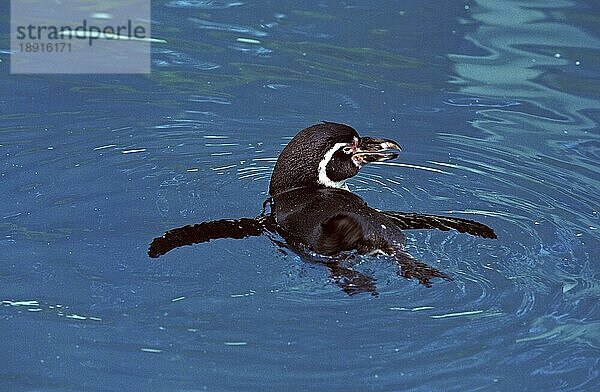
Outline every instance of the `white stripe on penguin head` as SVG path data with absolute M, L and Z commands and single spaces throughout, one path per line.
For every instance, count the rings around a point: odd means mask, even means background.
M 345 181 L 334 181 L 330 179 L 327 175 L 327 166 L 331 160 L 334 154 L 340 149 L 348 145 L 345 143 L 336 143 L 331 149 L 327 151 L 323 158 L 320 162 L 318 166 L 318 183 L 327 187 L 334 188 L 349 190 L 347 185 L 346 185 Z

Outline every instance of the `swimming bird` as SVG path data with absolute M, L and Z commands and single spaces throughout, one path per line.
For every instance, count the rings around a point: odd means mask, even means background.
M 494 231 L 489 227 L 474 221 L 458 218 L 379 210 L 371 207 L 359 196 L 349 190 L 346 180 L 356 175 L 362 167 L 370 163 L 388 161 L 398 157 L 402 147 L 393 140 L 365 136 L 361 137 L 356 130 L 348 125 L 331 122 L 323 122 L 304 129 L 297 134 L 281 152 L 274 167 L 269 186 L 270 197 L 263 206 L 263 213 L 257 218 L 226 219 L 201 223 L 172 230 L 153 240 L 148 251 L 149 257 L 157 257 L 176 247 L 223 238 L 241 238 L 265 234 L 278 234 L 284 241 L 272 240 L 277 244 L 291 249 L 308 261 L 319 262 L 328 267 L 334 282 L 350 295 L 362 292 L 377 293 L 374 279 L 355 270 L 352 265 L 353 256 L 382 254 L 388 256 L 398 264 L 398 273 L 407 278 L 415 278 L 425 286 L 431 286 L 431 278 L 451 279 L 448 275 L 416 259 L 404 250 L 404 229 L 427 229 L 454 230 L 487 238 L 496 238 Z M 264 213 L 266 204 L 270 207 L 270 213 Z

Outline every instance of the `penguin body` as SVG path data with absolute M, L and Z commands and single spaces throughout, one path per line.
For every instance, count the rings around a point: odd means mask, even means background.
M 222 219 L 176 228 L 153 240 L 148 251 L 149 257 L 158 257 L 177 247 L 210 241 L 221 238 L 242 238 L 267 234 L 275 244 L 289 248 L 313 261 L 323 262 L 329 269 L 333 281 L 348 295 L 365 292 L 377 295 L 374 279 L 355 270 L 348 263 L 348 256 L 355 253 L 366 255 L 381 253 L 392 256 L 399 267 L 398 273 L 407 278 L 415 278 L 422 284 L 429 287 L 431 278 L 450 279 L 447 275 L 414 258 L 404 250 L 404 229 L 423 229 L 454 230 L 487 238 L 496 238 L 494 231 L 487 226 L 474 221 L 458 218 L 379 210 L 369 207 L 363 199 L 349 190 L 345 181 L 359 172 L 360 168 L 369 163 L 394 159 L 399 156 L 400 146 L 392 140 L 359 136 L 358 132 L 348 125 L 329 122 L 324 122 L 309 127 L 299 132 L 282 151 L 276 162 L 269 186 L 270 214 L 263 213 L 256 218 Z M 270 234 L 279 234 L 286 243 L 274 239 Z
M 368 137 L 361 139 L 356 130 L 344 124 L 325 122 L 305 129 L 298 133 L 284 149 L 277 160 L 270 184 L 270 191 L 273 201 L 272 210 L 277 224 L 288 241 L 304 246 L 318 254 L 332 256 L 343 252 L 356 250 L 360 255 L 378 252 L 393 254 L 395 249 L 401 249 L 404 238 L 400 230 L 392 220 L 366 204 L 360 197 L 350 191 L 344 181 L 356 174 L 362 166 L 370 162 L 397 158 L 400 147 L 395 141 Z
M 391 219 L 370 207 L 358 196 L 344 189 L 326 188 L 304 189 L 300 188 L 274 196 L 272 209 L 277 225 L 281 228 L 281 232 L 288 242 L 304 246 L 316 253 L 327 256 L 333 256 L 342 252 L 355 250 L 360 254 L 370 254 L 380 252 L 391 254 L 397 249 L 401 248 L 404 240 L 402 232 Z

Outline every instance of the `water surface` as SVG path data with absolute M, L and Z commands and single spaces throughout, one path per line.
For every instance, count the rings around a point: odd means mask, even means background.
M 599 305 L 600 105 L 600 7 L 592 1 L 539 1 L 403 2 L 182 1 L 153 1 L 153 35 L 167 43 L 154 45 L 150 75 L 8 75 L 10 55 L 6 30 L 0 30 L 0 248 L 0 317 L 2 328 L 0 389 L 13 391 L 64 390 L 344 390 L 598 390 L 600 335 Z M 379 296 L 346 296 L 330 279 L 326 268 L 304 262 L 292 253 L 284 254 L 266 238 L 222 240 L 176 250 L 154 261 L 145 256 L 149 241 L 167 229 L 212 219 L 258 215 L 277 154 L 297 131 L 322 119 L 349 123 L 360 132 L 395 139 L 405 148 L 399 160 L 366 168 L 348 185 L 372 206 L 393 210 L 441 214 L 478 220 L 494 228 L 499 238 L 492 241 L 450 232 L 408 231 L 409 252 L 454 277 L 452 282 L 436 281 L 430 289 L 397 276 L 388 258 L 363 258 L 355 268 L 377 277 Z

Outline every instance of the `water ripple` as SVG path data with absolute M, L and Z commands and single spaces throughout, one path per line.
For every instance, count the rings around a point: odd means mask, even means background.
M 170 1 L 166 3 L 166 7 L 181 8 L 204 9 L 210 10 L 223 9 L 245 5 L 243 2 L 235 2 L 233 1 L 229 2 L 225 1 L 207 0 L 176 0 L 174 1 Z
M 247 34 L 256 37 L 263 37 L 268 36 L 266 32 L 248 27 L 232 24 L 215 22 L 196 18 L 187 18 L 198 28 L 206 30 L 223 31 L 237 33 Z
M 201 61 L 187 54 L 169 49 L 163 48 L 152 48 L 152 63 L 157 66 L 163 68 L 171 68 L 183 66 L 191 67 L 191 68 L 199 70 L 208 71 L 220 68 L 220 65 L 214 63 Z
M 513 106 L 519 105 L 520 103 L 516 101 L 512 101 L 503 99 L 498 99 L 482 97 L 462 97 L 458 98 L 451 98 L 444 100 L 444 103 L 451 106 L 468 107 L 493 107 L 497 108 Z

